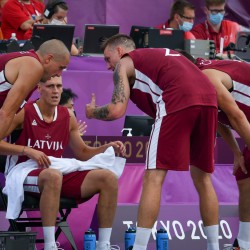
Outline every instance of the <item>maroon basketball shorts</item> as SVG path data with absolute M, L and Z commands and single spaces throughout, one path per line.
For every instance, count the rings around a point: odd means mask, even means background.
M 182 171 L 189 170 L 189 165 L 192 165 L 200 169 L 205 172 L 210 173 L 214 172 L 214 151 L 217 123 L 217 108 L 205 106 L 193 106 L 173 113 L 156 120 L 151 134 L 148 148 L 146 165 L 147 169 L 160 169 Z
M 78 171 L 67 174 L 63 176 L 63 180 L 61 192 L 61 197 L 69 198 L 73 198 L 77 200 L 80 202 L 85 201 L 85 199 L 81 199 L 81 186 L 85 178 L 89 172 L 90 170 L 88 171 Z M 24 191 L 36 196 L 40 196 L 40 193 L 38 187 L 38 177 L 41 171 L 45 170 L 43 169 L 38 169 L 31 171 L 27 177 L 24 184 Z

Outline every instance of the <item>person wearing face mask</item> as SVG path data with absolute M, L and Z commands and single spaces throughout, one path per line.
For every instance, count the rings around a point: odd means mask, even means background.
M 225 48 L 231 43 L 236 43 L 236 37 L 238 32 L 244 30 L 244 27 L 235 22 L 227 20 L 224 20 L 225 14 L 225 10 L 226 0 L 205 0 L 205 6 L 204 10 L 206 15 L 206 20 L 202 23 L 196 25 L 191 31 L 197 39 L 210 40 L 214 40 L 216 48 L 216 52 L 219 53 L 220 49 L 221 38 L 225 39 L 224 40 L 223 48 Z
M 164 23 L 156 26 L 155 28 L 164 29 L 170 29 L 183 30 L 185 33 L 185 39 L 195 39 L 195 36 L 189 31 L 192 29 L 195 17 L 195 9 L 194 5 L 193 5 L 187 1 L 183 0 L 178 0 L 173 2 L 170 13 L 170 19 L 169 19 Z
M 66 2 L 62 0 L 49 0 L 45 7 L 44 13 L 43 14 L 45 18 L 43 22 L 44 24 L 59 25 L 66 25 L 67 23 L 67 21 L 68 7 Z M 78 55 L 79 53 L 79 51 L 74 44 L 72 44 L 71 49 L 71 55 Z

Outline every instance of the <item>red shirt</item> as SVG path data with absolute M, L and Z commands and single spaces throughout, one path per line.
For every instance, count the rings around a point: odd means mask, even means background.
M 187 40 L 191 40 L 196 39 L 195 36 L 190 32 L 188 31 L 184 33 L 184 38 Z M 168 22 L 155 26 L 155 28 L 160 29 L 164 29 L 171 28 L 169 25 L 169 21 L 166 21 Z
M 22 145 L 33 148 L 39 150 L 43 152 L 49 156 L 53 156 L 58 158 L 62 157 L 62 155 L 69 141 L 69 132 L 70 116 L 67 108 L 63 107 L 59 105 L 55 108 L 54 120 L 50 123 L 45 122 L 39 109 L 35 102 L 29 102 L 24 107 L 25 112 L 22 132 L 16 142 L 17 145 Z M 27 161 L 29 158 L 26 156 L 9 155 L 8 158 L 6 168 L 7 166 L 9 172 L 12 167 L 21 162 Z
M 153 118 L 157 117 L 161 117 L 174 112 L 193 106 L 201 105 L 217 107 L 217 99 L 215 89 L 204 74 L 193 64 L 183 56 L 173 50 L 157 48 L 152 49 L 136 49 L 124 56 L 129 56 L 132 60 L 135 68 L 135 84 L 131 87 L 130 98 L 137 106 L 141 110 Z
M 39 62 L 40 61 L 37 55 L 34 50 L 31 50 L 29 51 L 15 52 L 3 54 L 0 57 L 0 106 L 1 108 L 9 92 L 13 85 L 8 82 L 8 79 L 5 78 L 5 67 L 7 63 L 11 60 L 19 57 L 28 56 L 36 58 Z M 34 88 L 32 92 L 26 97 L 23 104 L 26 103 L 29 98 L 33 92 L 37 87 L 38 86 L 34 86 Z
M 250 122 L 250 107 L 249 103 L 250 93 L 250 79 L 248 73 L 250 70 L 250 64 L 245 62 L 233 60 L 206 60 L 201 58 L 197 58 L 196 64 L 200 70 L 210 69 L 214 69 L 225 73 L 230 76 L 232 80 L 233 86 L 230 90 L 231 94 L 238 106 L 244 113 Z M 227 117 L 224 112 L 220 111 L 218 115 L 219 121 L 225 124 L 231 125 Z
M 206 21 L 202 23 L 196 25 L 191 31 L 197 39 L 210 40 L 214 40 L 216 48 L 216 51 L 219 52 L 220 50 L 220 39 L 224 37 L 224 48 L 227 47 L 230 42 L 235 43 L 237 34 L 241 29 L 241 27 L 238 23 L 231 21 L 227 20 L 223 20 L 221 24 L 221 26 L 219 32 L 214 31 L 210 24 Z
M 4 38 L 4 39 L 8 39 L 11 37 L 11 33 L 16 33 L 16 36 L 18 40 L 29 40 L 32 34 L 32 29 L 27 30 L 23 30 L 20 28 L 21 24 L 28 20 L 32 18 L 31 15 L 35 15 L 37 16 L 41 15 L 44 11 L 45 6 L 44 5 L 44 4 L 36 0 L 30 0 L 30 4 L 25 4 L 16 0 L 8 0 L 4 6 L 2 10 L 2 26 L 1 26 Z

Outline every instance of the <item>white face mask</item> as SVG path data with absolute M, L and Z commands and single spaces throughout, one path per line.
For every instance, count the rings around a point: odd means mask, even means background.
M 57 25 L 65 25 L 65 22 L 63 21 L 58 20 L 54 18 L 50 21 L 50 24 Z

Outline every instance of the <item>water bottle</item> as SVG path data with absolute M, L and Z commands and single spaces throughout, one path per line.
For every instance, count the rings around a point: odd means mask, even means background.
M 10 41 L 11 40 L 16 40 L 17 41 L 18 40 L 16 36 L 16 33 L 11 33 Z
M 156 240 L 156 249 L 159 250 L 166 250 L 170 249 L 168 247 L 168 235 L 165 229 L 161 229 L 157 231 Z
M 90 228 L 89 230 L 85 232 L 84 237 L 84 250 L 95 250 L 96 248 L 96 235 L 94 231 Z
M 126 230 L 125 235 L 125 250 L 127 250 L 132 249 L 132 248 L 134 244 L 136 232 L 136 229 L 134 228 L 130 228 L 132 227 L 128 228 L 128 230 Z

